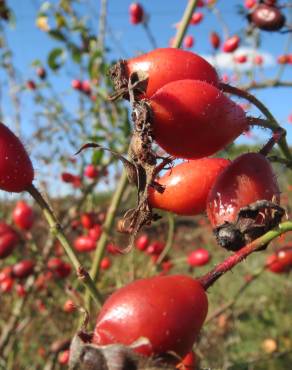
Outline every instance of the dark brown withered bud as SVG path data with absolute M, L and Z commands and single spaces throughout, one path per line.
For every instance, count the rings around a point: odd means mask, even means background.
M 258 28 L 262 30 L 271 32 L 280 30 L 284 26 L 286 19 L 284 15 L 277 7 L 264 4 L 260 4 L 247 16 L 250 23 L 251 23 Z

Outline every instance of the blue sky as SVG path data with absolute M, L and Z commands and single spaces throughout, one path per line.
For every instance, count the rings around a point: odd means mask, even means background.
M 47 35 L 35 27 L 35 18 L 40 5 L 46 1 L 38 0 L 8 0 L 8 4 L 12 7 L 16 19 L 15 27 L 7 27 L 7 36 L 14 55 L 14 60 L 23 81 L 30 78 L 35 78 L 35 72 L 31 65 L 32 61 L 37 58 L 45 64 L 48 53 L 54 47 L 59 46 L 56 42 L 49 39 Z M 109 48 L 108 59 L 114 59 L 130 57 L 141 51 L 150 51 L 152 47 L 141 25 L 134 26 L 129 23 L 128 8 L 132 1 L 126 0 L 108 0 L 108 31 L 106 35 L 106 43 Z M 163 0 L 147 1 L 139 1 L 150 15 L 150 27 L 159 47 L 164 47 L 168 45 L 169 39 L 175 35 L 175 29 L 173 25 L 179 21 L 184 9 L 187 0 L 175 0 L 169 1 Z M 292 144 L 292 125 L 288 123 L 287 118 L 292 112 L 292 99 L 291 88 L 280 88 L 276 89 L 255 90 L 254 92 L 270 109 L 279 121 L 288 131 L 288 141 Z M 208 41 L 209 31 L 217 31 L 222 37 L 222 29 L 213 13 L 204 9 L 198 9 L 204 13 L 205 18 L 201 24 L 190 27 L 188 31 L 195 39 L 195 44 L 192 50 L 197 53 L 210 56 L 211 48 Z M 224 21 L 227 25 L 231 35 L 236 33 L 242 36 L 246 22 L 243 17 L 237 13 L 238 6 L 243 4 L 243 0 L 232 0 L 228 1 L 218 0 L 218 7 Z M 289 34 L 261 32 L 261 50 L 275 56 L 282 54 L 285 46 L 288 42 Z M 29 137 L 32 117 L 34 112 L 34 106 L 31 93 L 27 92 L 21 99 L 22 125 L 22 135 Z M 70 91 L 71 79 L 77 77 L 77 68 L 71 63 L 59 74 L 51 76 L 56 91 Z M 97 32 L 100 1 L 92 0 L 80 0 L 80 7 L 82 15 L 88 19 L 88 24 Z M 7 115 L 7 123 L 13 127 L 13 118 L 10 113 L 11 100 L 2 87 L 2 98 L 5 105 L 4 109 Z M 276 64 L 264 69 L 261 73 L 270 78 L 276 75 L 278 67 Z M 292 65 L 286 67 L 282 79 L 292 81 Z M 74 97 L 68 104 L 72 109 L 74 102 Z M 261 138 L 265 134 L 257 131 L 256 135 Z M 250 44 L 243 42 L 243 46 L 250 48 Z M 0 71 L 0 78 L 3 78 L 3 72 Z M 256 79 L 261 79 L 258 73 Z M 238 141 L 245 141 L 245 138 Z

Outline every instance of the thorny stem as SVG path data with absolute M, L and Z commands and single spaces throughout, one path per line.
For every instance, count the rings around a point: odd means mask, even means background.
M 282 223 L 276 228 L 268 232 L 262 236 L 247 245 L 232 255 L 227 258 L 213 269 L 202 277 L 198 279 L 206 291 L 210 286 L 211 286 L 223 275 L 234 267 L 252 253 L 258 250 L 262 247 L 270 242 L 277 237 L 289 231 L 292 231 L 292 221 L 289 221 Z
M 44 215 L 51 229 L 51 233 L 58 239 L 66 252 L 71 262 L 75 269 L 78 276 L 84 285 L 88 290 L 95 301 L 99 307 L 101 304 L 101 297 L 93 281 L 90 277 L 88 273 L 79 261 L 77 256 L 74 250 L 71 246 L 66 237 L 61 226 L 53 212 L 48 204 L 38 190 L 33 186 L 35 185 L 31 185 L 27 188 L 27 192 L 31 195 L 41 208 Z
M 278 129 L 280 126 L 275 118 L 266 106 L 259 100 L 254 96 L 247 91 L 245 91 L 230 85 L 222 83 L 220 83 L 219 86 L 224 92 L 230 93 L 245 99 L 249 101 L 253 104 L 265 115 L 269 122 L 270 122 L 271 126 L 270 128 L 273 130 Z M 279 142 L 279 145 L 283 153 L 286 157 L 288 159 L 292 160 L 292 157 L 286 140 L 284 136 Z

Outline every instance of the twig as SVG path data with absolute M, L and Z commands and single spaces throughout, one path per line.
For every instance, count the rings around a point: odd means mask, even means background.
M 220 82 L 219 86 L 223 91 L 240 97 L 245 99 L 249 101 L 257 107 L 265 116 L 270 123 L 271 125 L 271 129 L 278 129 L 280 126 L 275 118 L 266 106 L 259 100 L 253 95 L 246 91 L 227 84 L 221 83 Z M 283 153 L 287 159 L 292 160 L 292 157 L 286 140 L 284 136 L 279 142 L 278 146 L 279 145 Z
M 292 231 L 292 221 L 289 221 L 282 223 L 276 228 L 268 232 L 262 236 L 247 245 L 232 255 L 227 258 L 213 269 L 202 277 L 198 279 L 202 285 L 206 290 L 211 286 L 223 275 L 234 267 L 252 253 L 258 250 L 262 247 L 270 242 L 277 237 L 289 231 Z
M 29 194 L 33 197 L 38 204 L 42 210 L 45 217 L 51 229 L 51 233 L 58 239 L 66 252 L 71 262 L 75 269 L 78 276 L 98 305 L 100 306 L 102 300 L 101 296 L 96 287 L 93 281 L 90 277 L 88 273 L 79 261 L 77 256 L 74 250 L 71 246 L 66 237 L 61 226 L 53 212 L 38 190 L 32 185 L 27 189 Z

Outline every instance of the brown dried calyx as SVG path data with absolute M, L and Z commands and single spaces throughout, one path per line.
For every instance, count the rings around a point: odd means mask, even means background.
M 133 349 L 142 344 L 137 342 L 130 346 L 125 346 L 121 344 L 114 344 L 103 346 L 98 346 L 90 343 L 90 336 L 84 332 L 80 331 L 74 337 L 71 343 L 70 351 L 69 368 L 71 370 L 149 370 L 158 370 L 162 369 L 167 370 L 175 370 L 175 366 L 167 364 L 161 359 L 156 359 L 140 355 L 134 352 Z
M 141 100 L 138 98 L 143 91 L 142 87 L 145 80 L 140 80 L 134 72 L 127 82 L 127 90 L 123 89 L 124 82 L 119 86 L 120 92 L 123 90 L 129 98 L 132 108 L 132 119 L 134 124 L 134 128 L 128 154 L 129 160 L 118 153 L 94 143 L 85 144 L 76 154 L 87 148 L 95 148 L 109 151 L 119 159 L 121 160 L 127 173 L 129 182 L 137 187 L 137 202 L 136 207 L 127 211 L 118 223 L 118 231 L 124 233 L 130 234 L 129 246 L 120 252 L 128 252 L 132 249 L 136 235 L 141 228 L 145 225 L 149 225 L 154 221 L 160 218 L 157 214 L 153 214 L 152 209 L 148 201 L 148 197 L 149 187 L 153 187 L 159 192 L 163 192 L 164 188 L 154 180 L 158 173 L 173 161 L 173 157 L 159 157 L 152 150 L 153 137 L 152 120 L 152 112 L 147 100 Z M 112 74 L 120 81 L 124 81 L 119 77 L 120 69 L 118 72 Z M 162 160 L 158 165 L 158 160 Z M 119 96 L 124 95 L 120 93 Z
M 129 88 L 129 81 L 130 79 L 132 84 L 131 88 L 135 95 L 141 97 L 146 90 L 148 81 L 148 77 L 141 72 L 132 73 L 129 79 L 129 73 L 127 67 L 127 60 L 120 60 L 109 69 L 109 75 L 113 83 L 115 92 L 110 96 L 110 100 L 114 101 L 115 100 L 121 97 L 128 100 L 130 99 Z

